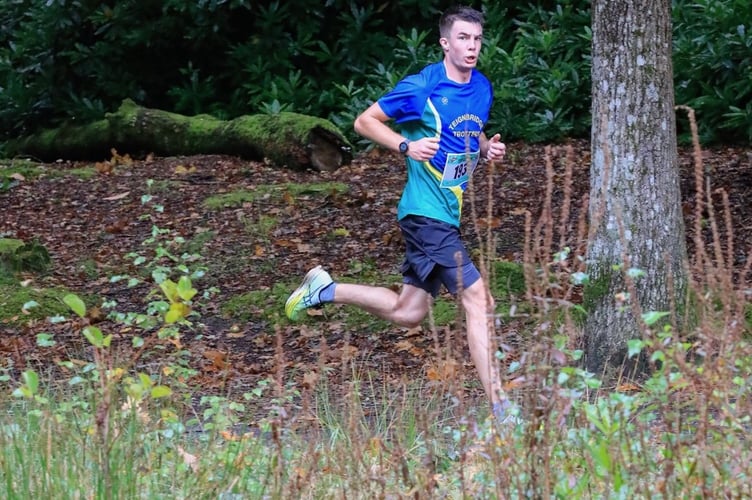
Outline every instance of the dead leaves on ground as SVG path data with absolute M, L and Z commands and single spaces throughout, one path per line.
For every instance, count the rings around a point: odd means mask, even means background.
M 211 155 L 136 160 L 113 149 L 110 159 L 94 166 L 98 174 L 92 179 L 46 176 L 26 180 L 4 193 L 0 232 L 22 239 L 40 238 L 54 256 L 55 270 L 45 283 L 107 296 L 117 293 L 117 300 L 134 310 L 143 306 L 143 289 L 126 290 L 83 273 L 81 263 L 89 258 L 90 268 L 101 273 L 125 264 L 123 254 L 141 249 L 154 225 L 177 230 L 187 241 L 209 232 L 199 250 L 213 264 L 211 279 L 222 291 L 201 311 L 206 330 L 184 336 L 174 348 L 190 350 L 200 371 L 191 384 L 212 389 L 229 380 L 242 379 L 248 383 L 279 371 L 273 327 L 254 313 L 247 323 L 221 316 L 221 304 L 232 296 L 301 278 L 311 264 L 325 264 L 334 276 L 361 277 L 360 263 L 371 262 L 375 276 L 391 274 L 401 261 L 402 249 L 395 211 L 404 180 L 403 175 L 383 175 L 402 165 L 402 159 L 376 147 L 339 171 L 327 173 L 299 172 L 225 156 Z M 301 386 L 310 387 L 331 371 L 344 377 L 341 364 L 351 362 L 392 375 L 421 372 L 433 383 L 443 383 L 472 370 L 463 337 L 452 347 L 438 341 L 440 350 L 455 349 L 450 356 L 438 352 L 431 334 L 421 329 L 413 331 L 395 328 L 372 334 L 332 320 L 326 309 L 311 309 L 303 325 L 283 325 L 284 370 L 294 372 Z M 473 188 L 479 227 L 464 223 L 466 241 L 474 242 L 489 227 L 499 239 L 497 252 L 508 260 L 518 258 L 524 237 L 520 214 L 538 215 L 545 188 L 545 145 L 507 144 L 511 154 L 491 180 L 479 177 Z M 704 152 L 711 167 L 713 187 L 729 191 L 734 227 L 738 229 L 739 248 L 746 248 L 752 240 L 750 190 L 744 173 L 749 171 L 749 151 L 740 148 Z M 236 190 L 254 191 L 262 185 L 282 185 L 337 182 L 347 184 L 348 191 L 300 196 L 286 189 L 282 196 L 261 198 L 230 210 L 207 210 L 202 203 L 207 197 Z M 34 344 L 35 333 L 51 327 L 40 322 L 3 335 L 0 351 L 19 360 L 51 360 L 61 354 L 54 349 L 40 350 Z M 589 188 L 589 143 L 575 142 L 572 200 L 580 200 Z M 138 219 L 144 211 L 139 200 L 149 179 L 154 180 L 153 196 L 166 210 L 151 214 L 151 220 Z M 684 151 L 681 162 L 684 191 L 693 192 L 691 157 Z M 64 326 L 55 326 L 56 340 L 70 347 L 76 337 L 64 333 Z M 274 226 L 261 227 L 257 222 L 264 216 L 275 220 Z M 67 163 L 50 167 L 60 169 L 92 166 Z M 131 332 L 115 332 L 127 341 Z M 485 212 L 489 200 L 493 201 L 491 214 Z M 212 182 L 188 182 L 198 177 Z

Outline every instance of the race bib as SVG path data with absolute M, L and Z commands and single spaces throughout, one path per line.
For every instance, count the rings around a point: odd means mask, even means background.
M 452 188 L 461 186 L 468 181 L 478 163 L 479 157 L 479 152 L 472 152 L 468 153 L 448 153 L 440 186 L 443 188 Z

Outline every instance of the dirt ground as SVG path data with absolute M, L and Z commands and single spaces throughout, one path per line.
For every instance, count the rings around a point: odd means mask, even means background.
M 110 275 L 137 271 L 127 253 L 142 251 L 154 225 L 185 238 L 201 256 L 209 271 L 197 288 L 217 287 L 218 292 L 199 307 L 201 317 L 181 340 L 200 373 L 190 381 L 198 388 L 246 388 L 284 368 L 293 379 L 309 384 L 323 363 L 336 369 L 344 359 L 354 359 L 356 367 L 381 373 L 385 381 L 426 374 L 436 358 L 434 337 L 426 329 L 368 328 L 347 323 L 347 315 L 331 313 L 331 305 L 295 325 L 283 319 L 272 321 L 269 308 L 279 307 L 274 286 L 292 287 L 312 265 L 323 264 L 334 277 L 349 277 L 367 268 L 377 284 L 380 276 L 397 273 L 403 247 L 395 221 L 396 206 L 404 179 L 404 170 L 399 157 L 376 150 L 357 156 L 352 164 L 332 173 L 300 172 L 225 156 L 157 158 L 97 165 L 98 173 L 88 180 L 72 175 L 73 169 L 92 164 L 61 162 L 45 166 L 50 173 L 0 193 L 0 235 L 29 241 L 36 238 L 49 249 L 54 264 L 47 276 L 31 276 L 33 286 L 62 286 L 79 293 L 92 293 L 118 302 L 118 310 L 144 311 L 148 285 L 129 288 L 124 281 L 112 283 Z M 546 154 L 545 145 L 508 144 L 508 159 L 490 175 L 481 169 L 476 173 L 474 189 L 466 198 L 464 238 L 474 247 L 491 227 L 498 256 L 512 261 L 521 259 L 524 217 L 519 210 L 529 210 L 535 219 L 545 198 Z M 752 148 L 721 147 L 704 150 L 704 168 L 712 188 L 728 193 L 737 263 L 742 265 L 752 245 Z M 83 344 L 75 323 L 52 324 L 41 320 L 20 326 L 0 323 L 0 359 L 13 360 L 15 366 L 42 365 L 75 355 Z M 346 184 L 347 191 L 296 191 L 289 187 L 229 208 L 209 209 L 203 203 L 209 196 L 241 190 L 258 193 L 270 186 L 302 185 L 331 182 Z M 580 216 L 580 202 L 589 190 L 589 143 L 572 141 L 572 221 Z M 694 212 L 694 165 L 689 148 L 681 150 L 680 160 L 686 224 L 691 229 Z M 229 299 L 251 291 L 268 291 L 269 301 L 257 304 L 243 316 L 222 313 Z M 563 198 L 565 145 L 551 147 L 555 171 L 553 201 L 555 214 Z M 96 320 L 126 346 L 133 330 L 98 316 Z M 35 332 L 53 332 L 58 345 L 42 349 L 35 344 Z M 141 203 L 145 193 L 154 196 L 147 206 Z M 157 204 L 164 206 L 162 213 L 147 209 Z M 71 175 L 51 175 L 55 170 L 70 171 Z M 472 370 L 467 356 L 462 369 Z

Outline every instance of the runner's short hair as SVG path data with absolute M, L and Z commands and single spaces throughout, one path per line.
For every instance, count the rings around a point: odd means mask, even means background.
M 454 6 L 444 11 L 439 21 L 440 37 L 445 38 L 449 36 L 453 24 L 457 21 L 462 21 L 479 24 L 483 27 L 485 20 L 484 15 L 479 11 L 471 7 L 465 6 Z

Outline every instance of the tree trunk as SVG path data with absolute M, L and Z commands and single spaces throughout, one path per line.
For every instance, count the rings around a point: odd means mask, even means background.
M 589 217 L 591 225 L 588 247 L 588 271 L 590 282 L 585 291 L 585 303 L 589 313 L 585 328 L 587 369 L 608 379 L 629 362 L 628 370 L 641 370 L 646 367 L 640 359 L 627 360 L 627 340 L 642 336 L 644 325 L 640 317 L 644 312 L 673 310 L 674 298 L 681 297 L 686 286 L 686 246 L 681 208 L 673 90 L 671 0 L 594 0 L 593 5 L 592 119 L 592 156 Z
M 341 132 L 330 122 L 320 118 L 292 113 L 249 115 L 226 121 L 207 115 L 188 116 L 137 106 L 133 101 L 125 100 L 116 113 L 107 114 L 105 119 L 91 124 L 44 131 L 33 136 L 9 142 L 6 148 L 11 155 L 29 155 L 44 161 L 53 161 L 59 158 L 81 160 L 100 160 L 109 156 L 113 147 L 123 154 L 138 155 L 152 153 L 162 156 L 202 154 L 229 154 L 252 160 L 268 159 L 274 163 L 296 169 L 311 169 L 333 171 L 352 160 L 351 146 Z

